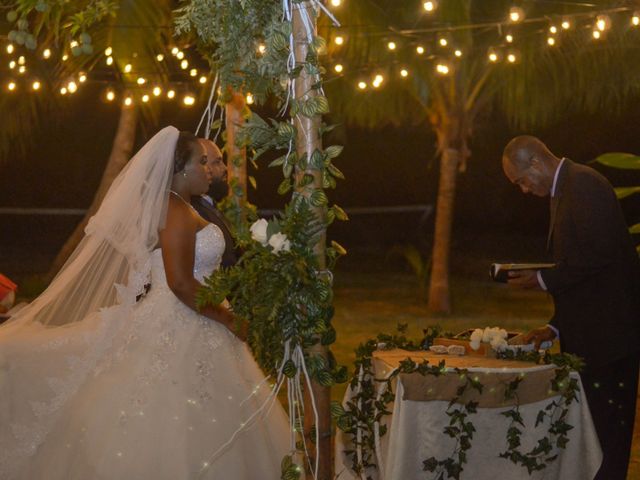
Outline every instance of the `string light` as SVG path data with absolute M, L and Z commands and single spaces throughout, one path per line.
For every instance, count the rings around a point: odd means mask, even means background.
M 492 63 L 496 63 L 499 59 L 498 53 L 493 49 L 489 49 L 488 56 L 489 61 Z
M 76 92 L 78 87 L 76 83 L 74 81 L 70 81 L 67 85 L 67 90 L 72 94 Z
M 334 39 L 334 43 L 337 45 L 343 45 L 344 41 L 344 37 L 340 36 L 336 36 Z
M 439 42 L 440 46 L 445 47 L 448 45 L 448 42 L 446 38 L 443 37 L 439 39 Z
M 167 98 L 172 99 L 175 97 L 175 91 L 173 90 L 169 90 L 167 93 Z
M 363 81 L 360 81 L 357 86 L 361 90 L 365 90 L 367 87 L 367 83 Z
M 60 90 L 60 94 L 62 95 L 66 95 L 67 93 L 67 88 L 65 87 L 61 87 Z
M 571 22 L 568 20 L 566 19 L 562 21 L 561 26 L 564 30 L 569 30 L 571 27 Z
M 146 94 L 142 96 L 142 100 L 145 104 L 146 103 L 148 102 L 150 98 L 148 94 Z
M 41 85 L 41 83 L 37 80 L 32 83 L 32 88 L 34 91 L 38 91 L 40 89 Z
M 79 45 L 77 41 L 74 40 L 70 42 L 70 46 L 72 49 L 78 47 Z
M 112 55 L 113 51 L 112 47 L 107 47 L 105 50 L 104 54 L 108 57 Z
M 191 95 L 187 94 L 183 99 L 183 101 L 184 105 L 189 106 L 190 106 L 194 105 L 195 101 L 195 98 Z
M 183 60 L 182 60 L 180 65 L 183 70 L 186 70 L 188 68 L 189 64 L 187 60 L 185 59 Z
M 10 69 L 14 69 L 16 67 L 16 63 L 13 59 L 9 64 Z
M 196 77 L 198 73 L 197 69 L 194 68 L 190 70 L 190 76 L 192 77 Z
M 48 48 L 44 50 L 42 55 L 44 59 L 49 59 L 51 56 L 51 50 Z
M 107 57 L 106 60 L 106 64 L 110 66 L 114 63 L 113 57 Z
M 156 56 L 156 60 L 159 62 L 162 62 L 164 60 L 164 56 L 163 54 L 159 54 Z
M 401 69 L 400 73 L 401 77 L 406 78 L 408 76 L 409 72 L 405 69 Z
M 68 60 L 68 55 L 66 54 L 64 54 L 61 58 L 63 62 Z
M 598 30 L 594 30 L 592 33 L 593 38 L 596 39 L 596 40 L 601 38 L 601 32 Z
M 180 60 L 184 59 L 185 55 L 183 51 L 179 51 L 176 55 L 176 58 Z
M 162 90 L 159 86 L 155 86 L 157 87 L 154 87 L 152 92 L 155 97 L 160 96 L 162 92 Z
M 388 42 L 387 46 L 389 50 L 395 50 L 397 46 L 395 42 L 391 41 L 389 42 Z
M 7 85 L 7 89 L 10 91 L 14 91 L 16 88 L 16 83 L 12 81 L 10 81 Z
M 512 34 L 508 34 L 505 36 L 505 40 L 509 43 L 512 43 L 514 39 L 514 38 Z
M 430 13 L 434 11 L 436 9 L 437 3 L 434 1 L 425 1 L 423 4 L 423 6 L 424 10 Z
M 341 4 L 341 0 L 331 0 L 331 5 L 335 7 L 339 7 Z
M 251 93 L 247 93 L 246 96 L 246 102 L 249 106 L 250 105 L 254 103 L 254 98 L 252 94 Z
M 14 48 L 13 44 L 9 44 L 6 46 L 6 50 L 8 54 L 12 54 L 14 52 Z
M 26 71 L 26 66 L 24 65 L 20 65 L 18 71 L 20 74 L 24 74 Z
M 115 99 L 115 92 L 112 90 L 108 90 L 106 94 L 106 97 L 107 101 L 111 102 L 112 101 Z
M 515 63 L 517 59 L 517 57 L 515 53 L 512 52 L 507 55 L 507 61 L 510 63 Z
M 555 38 L 553 37 L 548 37 L 547 40 L 547 44 L 550 46 L 554 46 L 556 42 Z
M 262 44 L 259 44 L 258 46 L 258 50 L 259 54 L 263 55 L 266 51 L 266 45 Z
M 127 96 L 124 101 L 124 105 L 128 107 L 129 105 L 130 107 L 133 103 L 133 100 L 131 96 Z
M 450 70 L 448 66 L 446 64 L 440 63 L 436 65 L 436 71 L 441 74 L 444 75 L 445 75 L 449 74 Z
M 556 34 L 558 30 L 556 26 L 555 25 L 551 25 L 553 26 L 550 26 L 549 30 L 551 34 Z
M 339 64 L 337 64 L 334 66 L 334 70 L 338 73 L 341 73 L 343 70 L 343 65 Z
M 455 50 L 454 55 L 459 58 L 462 57 L 462 53 L 463 54 L 461 50 L 460 49 L 456 49 L 458 50 Z
M 416 51 L 418 55 L 420 55 L 424 54 L 425 50 L 423 46 L 420 45 L 416 47 Z
M 632 17 L 631 20 L 632 25 L 635 26 L 639 26 L 640 24 L 640 12 L 635 12 Z
M 375 88 L 379 88 L 383 82 L 384 81 L 384 77 L 382 75 L 378 74 L 374 77 L 374 79 L 371 85 Z
M 207 77 L 205 76 L 201 76 L 199 79 L 199 83 L 201 84 L 205 84 L 207 81 Z
M 138 77 L 137 80 L 137 84 L 140 85 L 144 85 L 146 83 L 146 79 L 143 77 Z
M 82 73 L 81 72 L 78 79 L 80 83 L 82 83 L 86 82 L 87 78 L 86 74 Z
M 525 16 L 523 9 L 515 6 L 510 8 L 509 15 L 509 19 L 510 21 L 515 23 L 519 22 L 523 20 Z
M 130 64 L 126 64 L 124 68 L 124 72 L 126 73 L 130 73 L 132 70 L 132 65 Z
M 603 32 L 609 28 L 610 26 L 610 19 L 608 16 L 604 15 L 599 15 L 596 20 L 596 27 L 599 31 Z
M 20 56 L 18 60 L 18 64 L 21 65 L 25 65 L 26 61 L 25 57 L 24 56 Z
M 180 51 L 178 47 L 173 47 L 171 50 L 172 55 L 176 56 Z

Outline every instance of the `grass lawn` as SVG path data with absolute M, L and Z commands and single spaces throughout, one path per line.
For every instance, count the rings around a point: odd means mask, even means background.
M 416 278 L 410 273 L 399 271 L 383 271 L 370 265 L 382 265 L 377 261 L 357 263 L 369 266 L 359 271 L 353 268 L 337 272 L 335 284 L 335 310 L 334 325 L 337 331 L 337 340 L 332 349 L 338 361 L 353 368 L 354 350 L 358 344 L 381 333 L 392 333 L 399 322 L 408 324 L 408 337 L 420 338 L 422 329 L 430 325 L 440 324 L 446 330 L 457 332 L 474 327 L 499 326 L 509 330 L 524 331 L 546 323 L 553 313 L 552 301 L 548 295 L 539 291 L 512 290 L 505 285 L 493 283 L 487 278 L 488 263 L 482 260 L 465 263 L 466 267 L 452 278 L 452 296 L 454 304 L 454 313 L 446 317 L 430 317 L 426 309 L 425 293 L 418 290 Z M 637 417 L 628 480 L 640 479 L 640 413 Z M 342 398 L 347 385 L 339 385 L 332 389 L 332 397 L 337 400 Z

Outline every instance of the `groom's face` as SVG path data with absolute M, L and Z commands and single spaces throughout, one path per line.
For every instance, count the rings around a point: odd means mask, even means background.
M 228 195 L 227 170 L 221 151 L 213 142 L 209 140 L 202 139 L 200 140 L 206 151 L 207 159 L 207 163 L 212 175 L 212 180 L 209 188 L 208 193 L 217 203 Z

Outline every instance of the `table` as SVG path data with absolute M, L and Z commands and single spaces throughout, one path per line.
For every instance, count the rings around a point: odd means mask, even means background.
M 553 366 L 483 357 L 439 355 L 424 351 L 412 352 L 402 350 L 374 351 L 373 365 L 376 378 L 387 378 L 398 366 L 400 362 L 408 357 L 418 363 L 426 360 L 433 365 L 445 360 L 448 373 L 441 377 L 425 376 L 415 373 L 396 377 L 395 386 L 396 400 L 390 408 L 393 414 L 384 417 L 381 423 L 389 428 L 387 434 L 378 439 L 376 451 L 377 469 L 370 469 L 366 474 L 377 480 L 426 480 L 436 475 L 423 471 L 423 460 L 433 456 L 440 460 L 451 456 L 455 446 L 454 440 L 443 433 L 443 428 L 449 424 L 449 418 L 445 412 L 454 393 L 443 391 L 453 376 L 458 377 L 453 368 L 464 368 L 478 376 L 485 386 L 491 378 L 500 380 L 520 375 L 527 377 L 530 389 L 537 390 L 530 399 L 539 399 L 530 403 L 520 402 L 520 412 L 527 427 L 521 437 L 521 451 L 528 451 L 537 444 L 537 440 L 547 435 L 548 423 L 534 427 L 538 412 L 559 397 L 548 390 L 548 380 L 554 376 Z M 579 383 L 578 401 L 570 404 L 567 422 L 574 427 L 568 434 L 569 440 L 567 447 L 558 451 L 558 458 L 543 470 L 528 474 L 527 469 L 497 455 L 507 448 L 506 435 L 510 420 L 500 413 L 513 408 L 495 403 L 489 407 L 481 403 L 477 413 L 469 417 L 476 428 L 461 479 L 466 480 L 532 480 L 593 480 L 602 460 L 602 453 L 578 373 L 571 374 Z M 351 448 L 348 438 L 339 430 L 336 441 L 336 479 L 347 480 L 358 478 L 350 468 L 351 460 L 344 455 L 345 447 Z M 355 394 L 348 388 L 343 405 Z M 497 397 L 504 403 L 504 396 L 501 392 Z

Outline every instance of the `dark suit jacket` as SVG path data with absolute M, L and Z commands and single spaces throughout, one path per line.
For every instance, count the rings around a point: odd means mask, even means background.
M 562 350 L 585 358 L 587 365 L 600 366 L 640 351 L 640 264 L 618 201 L 611 186 L 605 178 L 593 169 L 565 160 L 558 175 L 555 195 L 551 200 L 550 238 L 555 268 L 541 271 L 542 278 L 554 300 L 555 314 L 550 323 L 559 329 Z
M 215 205 L 210 203 L 202 197 L 195 196 L 191 198 L 191 203 L 196 210 L 205 220 L 218 226 L 221 230 L 223 234 L 225 242 L 225 250 L 222 257 L 221 264 L 224 267 L 229 267 L 236 264 L 238 256 L 234 246 L 235 243 L 226 219 L 223 214 L 219 211 Z

